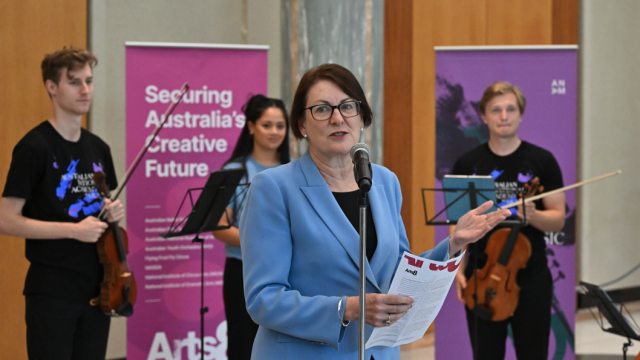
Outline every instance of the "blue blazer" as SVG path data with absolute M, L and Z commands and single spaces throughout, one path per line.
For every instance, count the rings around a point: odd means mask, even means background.
M 342 211 L 308 152 L 298 161 L 258 173 L 251 184 L 240 223 L 240 234 L 243 264 L 245 297 L 248 312 L 259 327 L 253 348 L 252 359 L 356 359 L 358 351 L 358 323 L 353 321 L 346 328 L 341 325 L 338 315 L 338 304 L 342 296 L 358 296 L 359 278 L 359 235 Z M 371 260 L 367 265 L 366 293 L 386 293 L 403 252 L 410 251 L 405 229 L 400 214 L 402 199 L 399 183 L 395 174 L 381 166 L 373 165 L 373 186 L 368 194 L 379 243 Z M 374 347 L 367 350 L 366 359 L 400 359 L 400 348 Z M 435 248 L 421 256 L 442 261 L 448 258 L 448 241 L 443 241 Z M 367 324 L 367 339 L 374 328 Z

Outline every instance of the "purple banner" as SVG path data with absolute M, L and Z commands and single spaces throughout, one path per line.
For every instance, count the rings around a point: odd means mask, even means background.
M 190 89 L 154 141 L 127 186 L 127 217 L 129 248 L 128 261 L 137 282 L 137 298 L 133 316 L 127 320 L 127 360 L 157 360 L 200 359 L 200 285 L 200 244 L 192 242 L 193 235 L 164 239 L 159 235 L 167 232 L 187 190 L 204 186 L 210 172 L 218 170 L 231 154 L 245 121 L 241 107 L 251 94 L 267 93 L 267 48 L 254 49 L 246 48 L 135 46 L 126 45 L 126 130 L 127 164 L 131 164 L 162 118 L 172 99 L 177 98 L 182 85 L 188 81 Z M 226 360 L 227 338 L 222 292 L 222 284 L 225 256 L 223 243 L 215 240 L 211 234 L 203 234 L 205 252 L 204 257 L 205 289 L 204 304 L 209 309 L 205 317 L 205 359 Z M 192 209 L 188 199 L 179 217 L 185 217 Z M 200 193 L 194 192 L 194 202 Z
M 480 117 L 478 104 L 484 90 L 495 81 L 508 81 L 520 88 L 528 101 L 519 131 L 520 138 L 550 151 L 556 158 L 561 168 L 565 185 L 576 183 L 577 147 L 576 143 L 577 77 L 577 49 L 545 49 L 515 49 L 437 50 L 436 58 L 436 187 L 440 188 L 443 175 L 450 174 L 454 163 L 459 156 L 479 145 L 488 141 L 489 134 Z M 546 233 L 548 263 L 554 279 L 554 290 L 549 351 L 549 360 L 574 359 L 575 269 L 575 215 L 576 195 L 574 190 L 565 193 L 568 208 L 565 226 L 562 231 Z M 453 285 L 436 321 L 436 359 L 472 359 L 472 352 L 463 305 L 457 299 L 455 287 Z M 436 239 L 444 239 L 448 233 L 448 226 L 436 227 Z M 507 339 L 507 359 L 516 359 L 511 339 Z M 444 208 L 444 200 L 441 193 L 436 194 L 436 209 Z

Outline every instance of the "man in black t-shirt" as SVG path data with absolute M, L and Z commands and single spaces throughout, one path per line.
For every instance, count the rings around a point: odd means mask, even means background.
M 564 227 L 565 213 L 565 197 L 563 193 L 557 193 L 534 202 L 525 203 L 524 212 L 529 225 L 520 230 L 530 240 L 532 252 L 525 268 L 519 271 L 516 280 L 521 289 L 517 308 L 512 316 L 506 320 L 496 322 L 478 318 L 466 307 L 468 327 L 476 359 L 504 359 L 508 325 L 512 328 L 514 346 L 518 360 L 526 359 L 547 360 L 553 288 L 552 276 L 547 265 L 544 231 L 559 231 Z M 497 201 L 501 202 L 518 195 L 529 181 L 538 176 L 545 193 L 563 186 L 562 175 L 558 164 L 551 152 L 519 139 L 518 130 L 527 103 L 519 88 L 505 82 L 496 82 L 486 89 L 480 103 L 481 116 L 490 133 L 489 141 L 463 155 L 456 161 L 452 173 L 459 175 L 490 175 L 495 179 Z M 476 266 L 480 269 L 485 265 L 487 258 L 484 252 L 489 235 L 469 247 L 469 263 L 456 274 L 456 287 L 459 300 L 464 303 L 463 291 Z M 523 206 L 518 206 L 514 216 L 523 218 Z
M 108 225 L 95 217 L 104 206 L 109 222 L 123 220 L 125 210 L 119 201 L 112 202 L 99 196 L 92 178 L 95 172 L 102 171 L 106 174 L 107 185 L 112 189 L 118 187 L 109 146 L 96 136 L 81 128 L 82 116 L 88 112 L 93 95 L 92 68 L 97 62 L 95 56 L 84 50 L 65 48 L 45 57 L 41 65 L 44 84 L 52 101 L 53 111 L 51 116 L 24 136 L 14 148 L 11 165 L 0 204 L 0 233 L 13 236 L 26 238 L 26 256 L 30 263 L 24 289 L 26 305 L 27 347 L 29 359 L 105 359 L 110 320 L 98 306 L 92 306 L 89 301 L 99 295 L 103 275 L 95 244 Z

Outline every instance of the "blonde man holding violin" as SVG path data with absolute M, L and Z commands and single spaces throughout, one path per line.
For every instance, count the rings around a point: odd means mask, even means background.
M 64 48 L 44 57 L 41 65 L 44 85 L 52 101 L 53 112 L 50 117 L 25 135 L 14 148 L 11 166 L 0 204 L 0 233 L 13 236 L 26 238 L 26 256 L 30 263 L 23 293 L 26 301 L 27 347 L 29 359 L 79 359 L 105 359 L 110 320 L 98 306 L 92 306 L 89 301 L 99 294 L 103 270 L 98 258 L 96 243 L 108 225 L 94 217 L 104 206 L 108 212 L 108 222 L 123 220 L 124 208 L 119 201 L 102 200 L 96 190 L 93 178 L 94 172 L 105 171 L 107 185 L 112 189 L 118 187 L 109 146 L 96 136 L 81 128 L 82 116 L 88 112 L 93 95 L 92 68 L 97 62 L 96 57 L 87 51 L 71 48 Z
M 502 321 L 487 320 L 479 317 L 466 306 L 468 328 L 476 360 L 481 359 L 504 359 L 508 328 L 511 324 L 517 359 L 547 360 L 553 288 L 552 276 L 547 265 L 544 232 L 562 230 L 565 218 L 565 193 L 557 193 L 534 202 L 525 203 L 525 209 L 518 205 L 515 216 L 522 219 L 525 212 L 528 225 L 519 230 L 531 243 L 531 254 L 525 268 L 518 271 L 516 280 L 521 289 L 517 306 L 512 316 Z M 480 102 L 481 116 L 490 133 L 490 141 L 460 156 L 453 168 L 453 175 L 491 175 L 495 180 L 497 201 L 501 202 L 518 195 L 529 181 L 537 177 L 546 192 L 563 187 L 562 173 L 554 156 L 546 150 L 518 138 L 518 131 L 527 102 L 520 89 L 507 82 L 496 82 L 486 89 Z M 469 246 L 469 260 L 466 267 L 461 269 L 456 275 L 456 287 L 459 300 L 465 304 L 464 291 L 475 268 L 482 269 L 487 261 L 485 250 L 492 233 L 475 243 Z

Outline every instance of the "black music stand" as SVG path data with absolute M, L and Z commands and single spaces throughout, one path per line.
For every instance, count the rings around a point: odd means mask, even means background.
M 204 316 L 209 310 L 204 304 L 204 239 L 198 236 L 202 233 L 218 230 L 228 229 L 231 225 L 223 226 L 217 226 L 223 215 L 240 181 L 245 173 L 245 169 L 226 169 L 212 172 L 203 188 L 188 189 L 169 229 L 168 233 L 160 235 L 164 238 L 191 235 L 195 235 L 193 242 L 199 242 L 201 246 L 201 302 L 200 306 L 201 354 L 201 359 L 204 359 Z M 177 220 L 188 197 L 192 210 L 181 222 Z M 195 204 L 193 203 L 194 191 L 202 191 Z
M 599 286 L 581 281 L 579 284 L 582 288 L 585 295 L 590 297 L 596 300 L 598 310 L 597 314 L 593 312 L 590 307 L 589 309 L 596 321 L 603 331 L 622 336 L 627 338 L 627 343 L 623 343 L 623 359 L 626 360 L 626 354 L 629 346 L 633 346 L 631 339 L 640 341 L 640 328 L 622 302 L 618 309 L 606 292 Z M 608 322 L 609 328 L 605 328 L 607 324 L 605 320 Z
M 495 186 L 486 188 L 478 188 L 476 184 L 487 179 L 485 176 L 465 176 L 462 182 L 466 182 L 468 186 L 464 187 L 423 188 L 422 191 L 423 205 L 424 213 L 427 225 L 455 225 L 458 221 L 449 219 L 443 220 L 436 220 L 440 215 L 452 208 L 466 203 L 469 207 L 467 211 L 478 207 L 478 199 L 486 201 L 493 200 L 487 194 L 495 193 Z M 447 203 L 444 208 L 435 214 L 430 220 L 427 213 L 426 199 L 425 194 L 428 191 L 448 193 L 459 193 L 459 195 Z

